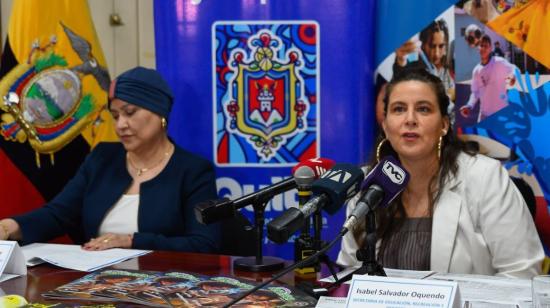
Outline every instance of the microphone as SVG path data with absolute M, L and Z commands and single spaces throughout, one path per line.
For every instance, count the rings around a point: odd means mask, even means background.
M 289 208 L 280 216 L 276 218 L 267 224 L 267 235 L 270 240 L 280 244 L 286 242 L 291 235 L 296 232 L 315 211 L 321 208 L 330 214 L 334 214 L 342 205 L 346 200 L 352 197 L 359 192 L 361 182 L 364 177 L 363 170 L 351 164 L 336 164 L 334 167 L 325 173 L 316 181 L 312 185 L 312 191 L 317 194 L 300 208 Z
M 357 209 L 360 203 L 364 203 L 367 209 L 372 207 L 373 210 L 380 205 L 387 205 L 403 190 L 408 181 L 409 175 L 399 164 L 395 159 L 388 157 L 382 160 L 367 176 L 361 187 L 364 192 L 358 203 Z M 301 267 L 322 255 L 337 243 L 349 229 L 344 228 L 334 240 L 314 254 L 288 267 L 271 278 L 242 294 L 224 306 L 224 308 L 232 306 L 247 296 L 264 287 L 270 283 L 280 278 L 291 270 Z M 320 180 L 314 182 L 313 187 L 320 181 L 337 174 L 330 171 L 342 167 L 338 163 L 334 168 L 325 173 Z M 361 179 L 359 179 L 356 185 L 351 184 L 347 190 L 348 194 L 333 194 L 336 196 L 349 196 L 355 186 L 359 186 Z M 319 200 L 318 203 L 322 200 L 328 200 L 330 194 L 322 194 L 314 198 Z M 354 217 L 362 217 L 365 213 L 362 214 L 354 211 L 348 220 Z M 332 284 L 329 289 L 340 284 L 343 280 L 339 280 L 334 273 L 336 283 Z M 346 177 L 349 181 L 353 181 L 352 176 Z M 269 231 L 270 224 L 268 224 L 268 237 Z M 312 199 L 307 205 L 311 205 Z
M 317 158 L 319 159 L 311 159 L 298 163 L 294 168 L 298 178 L 292 177 L 266 187 L 250 194 L 244 196 L 235 200 L 231 200 L 227 198 L 205 201 L 197 204 L 194 209 L 196 218 L 201 224 L 208 224 L 229 218 L 234 217 L 237 210 L 251 204 L 262 202 L 266 202 L 276 195 L 295 188 L 301 183 L 309 181 L 313 182 L 316 177 L 318 170 L 328 169 L 333 162 L 329 159 Z
M 311 187 L 312 183 L 329 169 L 333 167 L 335 163 L 333 160 L 321 158 L 317 158 L 305 162 L 299 166 L 295 166 L 292 170 L 295 180 L 297 184 L 299 208 L 302 208 L 308 201 L 312 194 Z M 297 262 L 315 253 L 316 241 L 314 240 L 320 237 L 320 227 L 322 223 L 319 218 L 315 217 L 314 222 L 314 239 L 310 234 L 310 228 L 311 224 L 310 219 L 306 219 L 301 229 L 301 233 L 294 243 L 294 260 Z M 313 265 L 296 269 L 297 274 L 304 274 L 318 271 L 319 265 Z
M 328 170 L 332 168 L 335 164 L 335 160 L 324 158 L 316 158 L 312 159 L 309 159 L 300 163 L 293 167 L 292 173 L 296 179 L 296 170 L 303 168 L 309 168 L 314 174 L 316 179 L 318 178 Z M 298 182 L 298 179 L 295 180 Z
M 387 206 L 406 186 L 409 179 L 409 175 L 405 169 L 401 167 L 400 163 L 395 158 L 388 156 L 381 160 L 367 176 L 362 184 L 361 195 L 354 209 L 347 219 L 343 226 L 342 232 L 346 232 L 352 229 L 359 221 L 359 219 L 365 216 L 369 210 L 373 211 L 380 206 Z
M 294 179 L 297 185 L 297 188 L 306 191 L 310 190 L 311 184 L 329 169 L 333 167 L 335 163 L 333 160 L 324 158 L 316 158 L 312 159 L 309 159 L 302 162 L 293 167 L 291 171 Z

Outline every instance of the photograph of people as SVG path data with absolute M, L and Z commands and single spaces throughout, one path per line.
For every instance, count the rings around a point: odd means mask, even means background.
M 464 81 L 470 80 L 473 68 L 479 63 L 479 46 L 481 38 L 484 33 L 482 29 L 473 21 L 472 21 L 470 16 L 462 15 L 456 15 L 455 32 L 460 34 L 463 28 L 463 39 L 454 40 L 455 44 L 454 48 L 455 63 L 460 63 L 460 65 L 455 65 L 455 80 L 458 84 Z
M 458 139 L 449 123 L 448 107 L 449 99 L 440 80 L 422 69 L 412 69 L 395 76 L 386 88 L 385 113 L 378 144 L 375 149 L 376 159 L 371 162 L 372 166 L 382 157 L 389 155 L 396 157 L 410 174 L 410 179 L 405 189 L 390 206 L 377 209 L 378 260 L 382 266 L 389 268 L 470 274 L 478 274 L 528 278 L 540 273 L 544 252 L 532 218 L 520 193 L 499 161 L 477 154 L 465 152 L 463 143 Z M 343 239 L 337 263 L 346 267 L 361 265 L 354 254 L 365 242 L 365 223 L 348 234 Z M 348 202 L 347 215 L 354 209 L 357 197 Z
M 504 53 L 501 48 L 500 46 L 500 42 L 499 41 L 495 41 L 494 44 L 493 54 L 494 56 L 498 56 L 503 58 L 505 57 Z
M 413 39 L 406 42 L 395 51 L 395 61 L 393 67 L 393 75 L 399 74 L 404 68 L 419 67 L 426 69 L 432 74 L 438 77 L 442 80 L 448 95 L 453 102 L 455 98 L 455 87 L 453 78 L 449 66 L 448 68 L 449 30 L 445 19 L 439 19 L 433 22 L 420 32 L 419 37 L 421 43 L 419 51 Z M 418 53 L 418 61 L 408 61 L 407 56 L 414 52 Z
M 480 111 L 478 117 L 478 123 L 508 105 L 507 86 L 513 86 L 515 82 L 515 78 L 514 74 L 517 67 L 503 58 L 493 54 L 491 38 L 486 34 L 481 37 L 479 49 L 480 63 L 476 65 L 472 73 L 471 89 L 471 93 L 467 103 L 459 109 L 463 117 L 469 117 L 473 108 L 479 101 L 480 107 Z
M 472 16 L 480 21 L 484 24 L 492 20 L 500 15 L 499 11 L 495 5 L 494 0 L 469 0 L 464 2 L 463 7 L 464 11 L 468 14 Z
M 172 91 L 167 83 L 157 71 L 137 66 L 123 73 L 111 83 L 108 107 L 113 117 L 120 142 L 112 143 L 99 143 L 88 156 L 76 174 L 56 197 L 43 207 L 22 215 L 0 220 L 0 239 L 19 240 L 23 245 L 35 242 L 44 242 L 65 234 L 69 235 L 86 250 L 102 250 L 116 247 L 128 248 L 198 252 L 212 252 L 217 250 L 219 239 L 218 225 L 202 225 L 197 221 L 193 212 L 195 203 L 217 198 L 214 169 L 210 162 L 187 151 L 172 142 L 167 133 L 167 124 L 173 101 Z

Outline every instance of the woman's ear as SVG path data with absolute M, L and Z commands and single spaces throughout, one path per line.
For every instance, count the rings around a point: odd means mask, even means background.
M 450 122 L 449 118 L 450 117 L 446 116 L 444 117 L 443 118 L 443 125 L 442 129 L 443 133 L 443 136 L 445 136 L 449 130 Z

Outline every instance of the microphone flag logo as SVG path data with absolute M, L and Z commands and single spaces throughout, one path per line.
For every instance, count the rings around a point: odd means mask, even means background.
M 405 171 L 390 161 L 385 161 L 382 168 L 384 174 L 394 183 L 399 185 L 402 184 L 406 177 Z
M 329 171 L 325 173 L 320 177 L 323 178 L 328 179 L 338 183 L 345 183 L 351 178 L 352 174 L 343 170 L 329 170 Z

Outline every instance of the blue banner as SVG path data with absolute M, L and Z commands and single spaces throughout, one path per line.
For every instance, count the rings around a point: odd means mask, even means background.
M 169 133 L 178 144 L 213 161 L 217 168 L 217 182 L 219 195 L 235 199 L 291 176 L 290 168 L 298 162 L 309 158 L 324 157 L 340 162 L 361 163 L 365 161 L 374 138 L 373 87 L 374 1 L 321 0 L 317 1 L 215 1 L 182 0 L 178 1 L 156 1 L 154 9 L 157 68 L 173 87 L 176 99 L 169 123 Z M 279 215 L 286 209 L 297 204 L 296 190 L 273 197 L 266 209 L 267 221 Z M 293 243 L 278 245 L 264 239 L 264 254 L 293 259 Z M 332 239 L 343 223 L 344 208 L 338 214 L 324 218 L 323 239 Z M 252 210 L 248 207 L 242 210 L 248 217 L 252 218 Z M 340 247 L 336 246 L 331 253 L 333 257 Z

